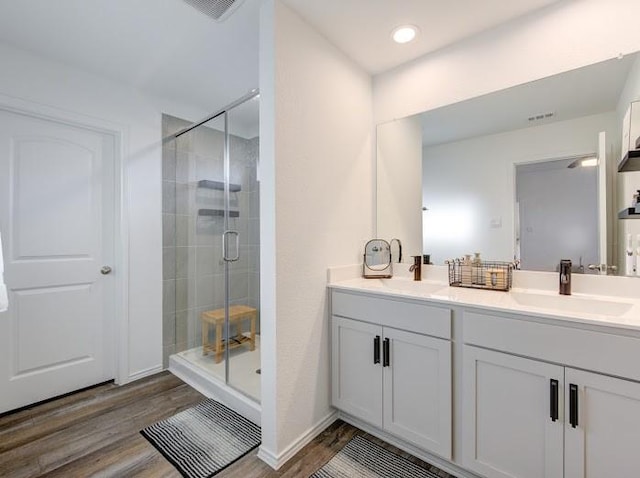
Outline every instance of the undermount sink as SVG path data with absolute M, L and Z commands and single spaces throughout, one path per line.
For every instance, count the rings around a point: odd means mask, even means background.
M 510 296 L 519 304 L 525 306 L 552 310 L 569 313 L 582 313 L 616 317 L 622 316 L 631 309 L 632 304 L 607 300 L 595 299 L 571 296 L 549 295 L 535 293 L 511 291 Z
M 380 282 L 383 288 L 396 291 L 400 291 L 418 293 L 430 295 L 448 286 L 446 284 L 429 282 L 398 279 L 381 279 Z

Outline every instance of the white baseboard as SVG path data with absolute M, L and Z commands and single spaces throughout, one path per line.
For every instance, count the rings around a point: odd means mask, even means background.
M 149 376 L 154 375 L 163 371 L 162 364 L 157 366 L 152 367 L 134 373 L 125 378 L 125 380 L 121 382 L 118 382 L 118 385 L 123 385 Z
M 222 403 L 257 425 L 261 425 L 261 406 L 254 401 L 203 371 L 178 355 L 171 355 L 169 361 L 169 371 L 189 385 L 207 397 L 212 398 Z
M 276 470 L 279 468 L 278 459 L 274 454 L 267 450 L 261 445 L 258 450 L 257 457 L 260 459 L 273 469 Z
M 441 457 L 429 453 L 417 447 L 383 431 L 369 424 L 347 414 L 340 412 L 338 418 L 410 454 L 426 462 L 434 465 L 446 472 L 459 478 L 480 478 L 480 477 L 460 467 Z
M 329 426 L 338 419 L 338 411 L 332 411 L 317 423 L 302 434 L 283 451 L 278 455 L 260 446 L 258 453 L 258 457 L 276 471 L 278 469 Z

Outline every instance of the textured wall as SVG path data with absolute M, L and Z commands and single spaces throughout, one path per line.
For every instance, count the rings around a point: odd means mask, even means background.
M 263 363 L 263 442 L 261 451 L 280 458 L 289 447 L 330 414 L 329 345 L 329 328 L 326 285 L 327 267 L 334 265 L 360 263 L 364 244 L 372 232 L 372 171 L 371 78 L 291 10 L 277 1 L 265 1 L 261 22 L 261 168 L 263 240 L 262 256 L 263 284 L 262 292 Z M 275 210 L 264 212 L 271 204 Z

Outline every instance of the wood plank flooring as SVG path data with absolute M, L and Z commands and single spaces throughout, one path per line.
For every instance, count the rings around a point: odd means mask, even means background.
M 0 477 L 27 478 L 46 476 L 71 478 L 80 477 L 181 477 L 175 468 L 139 434 L 140 429 L 190 407 L 204 399 L 202 395 L 169 373 L 165 372 L 121 387 L 108 383 L 18 411 L 0 416 Z M 429 465 L 339 420 L 332 425 L 302 450 L 278 471 L 273 470 L 258 458 L 256 449 L 216 476 L 222 478 L 252 478 L 307 477 L 323 465 L 355 435 L 360 434 L 424 467 Z

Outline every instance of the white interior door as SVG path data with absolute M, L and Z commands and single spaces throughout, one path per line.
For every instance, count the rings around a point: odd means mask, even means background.
M 609 264 L 607 256 L 607 203 L 606 180 L 606 132 L 600 132 L 598 138 L 598 240 L 599 258 L 600 264 Z
M 113 341 L 114 273 L 102 274 L 101 267 L 113 265 L 114 175 L 114 140 L 111 136 L 52 120 L 0 110 L 0 229 L 3 240 L 6 282 L 9 294 L 9 310 L 0 314 L 0 413 L 114 378 L 114 339 Z

